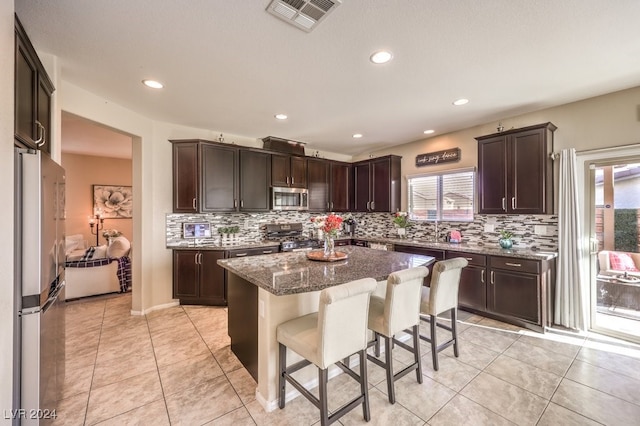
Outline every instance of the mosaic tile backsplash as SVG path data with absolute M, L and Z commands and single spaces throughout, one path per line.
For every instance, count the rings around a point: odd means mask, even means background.
M 303 224 L 305 237 L 314 235 L 314 230 L 310 218 L 319 214 L 305 212 L 270 212 L 266 213 L 200 214 L 166 214 L 166 244 L 168 248 L 201 245 L 229 245 L 256 242 L 265 239 L 264 225 L 268 223 L 286 223 L 299 222 Z M 407 232 L 407 239 L 414 239 L 426 241 L 445 241 L 449 231 L 456 230 L 461 231 L 463 243 L 478 246 L 498 246 L 499 231 L 507 230 L 513 233 L 513 247 L 547 251 L 557 251 L 558 243 L 557 215 L 476 215 L 473 222 L 437 222 L 423 222 L 413 221 Z M 393 224 L 393 213 L 352 213 L 357 223 L 355 237 L 397 238 L 397 231 Z M 212 229 L 212 238 L 186 239 L 182 238 L 182 225 L 186 222 L 210 222 Z M 222 237 L 217 231 L 220 227 L 239 226 L 240 232 L 231 236 Z M 493 232 L 484 232 L 493 227 Z M 339 213 L 343 217 L 347 214 Z

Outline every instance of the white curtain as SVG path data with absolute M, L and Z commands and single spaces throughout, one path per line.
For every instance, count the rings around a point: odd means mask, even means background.
M 560 166 L 558 208 L 558 245 L 557 274 L 554 309 L 554 323 L 571 329 L 586 330 L 586 308 L 583 294 L 581 261 L 583 257 L 580 242 L 581 228 L 579 212 L 576 157 L 575 148 L 561 150 L 560 158 Z

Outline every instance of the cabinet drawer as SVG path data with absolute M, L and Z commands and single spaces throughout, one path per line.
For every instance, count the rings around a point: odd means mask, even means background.
M 496 268 L 514 271 L 518 271 L 523 272 L 536 274 L 540 273 L 540 262 L 535 260 L 516 258 L 494 256 L 490 256 L 490 265 L 492 268 Z
M 464 258 L 468 261 L 469 265 L 484 266 L 486 265 L 486 256 L 481 254 L 469 253 L 453 251 L 447 251 L 445 254 L 445 259 L 451 259 L 460 257 Z
M 227 250 L 227 258 L 233 258 L 240 257 L 253 256 L 267 254 L 278 253 L 279 249 L 276 245 L 271 247 L 266 247 L 245 249 Z

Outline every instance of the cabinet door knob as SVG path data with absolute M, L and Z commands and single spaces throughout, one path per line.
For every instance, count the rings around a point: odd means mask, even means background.
M 494 271 L 491 271 L 490 278 L 490 282 L 491 284 L 495 284 L 495 276 Z
M 38 129 L 37 133 L 38 137 L 34 142 L 37 146 L 41 146 L 42 143 L 44 138 L 44 128 L 41 123 L 37 120 L 35 122 L 36 126 L 37 124 Z
M 239 253 L 235 254 L 235 257 L 242 257 L 247 256 L 247 255 L 246 251 L 245 253 Z
M 242 199 L 240 202 L 240 207 L 243 208 L 244 207 L 244 203 Z
M 199 253 L 196 253 L 194 256 L 194 262 L 195 264 L 199 264 L 198 259 Z
M 512 210 L 515 210 L 515 197 L 512 197 L 511 202 L 511 206 Z
M 505 212 L 506 210 L 506 199 L 504 196 L 502 199 L 502 208 Z
M 262 253 L 265 254 L 269 254 L 273 253 L 273 250 L 263 250 Z
M 287 175 L 286 180 L 286 184 L 289 185 L 289 178 Z
M 374 210 L 375 208 L 375 201 L 371 201 L 371 210 Z
M 368 201 L 366 207 L 367 210 L 370 210 L 370 203 L 372 202 Z
M 505 262 L 505 265 L 516 267 L 520 267 L 523 266 L 519 263 L 517 263 Z
M 196 198 L 193 198 L 192 201 L 192 206 L 194 210 L 197 209 L 196 202 L 197 204 Z
M 291 181 L 292 186 L 295 182 L 294 183 L 294 178 L 292 175 L 291 180 Z
M 482 270 L 481 273 L 481 283 L 483 283 L 484 285 L 485 281 L 485 270 Z
M 331 208 L 332 212 L 334 208 L 334 204 L 332 201 L 331 203 Z
M 237 208 L 237 203 L 238 205 L 237 200 L 237 199 L 234 199 L 234 208 Z

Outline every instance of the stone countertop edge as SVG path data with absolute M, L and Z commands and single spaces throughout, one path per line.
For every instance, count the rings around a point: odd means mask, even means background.
M 221 245 L 214 245 L 178 246 L 166 246 L 167 249 L 176 250 L 205 250 L 216 251 L 237 250 L 259 248 L 274 247 L 279 248 L 280 244 L 279 242 L 269 242 L 266 241 L 262 242 L 251 242 L 235 244 Z
M 511 257 L 538 260 L 551 260 L 558 256 L 557 252 L 531 250 L 532 249 L 504 249 L 497 247 L 470 245 L 463 243 L 433 242 L 408 239 L 368 237 L 361 237 L 355 236 L 353 239 L 371 242 L 390 243 L 397 245 L 452 251 L 456 251 L 486 255 Z
M 304 252 L 289 252 L 241 258 L 221 259 L 217 261 L 219 265 L 243 279 L 277 296 L 296 294 L 315 291 L 363 278 L 372 278 L 378 281 L 384 280 L 393 272 L 421 265 L 427 265 L 435 261 L 433 257 L 415 254 L 385 251 L 353 246 L 344 246 L 336 250 L 345 252 L 349 255 L 349 259 L 333 262 L 328 262 L 309 260 Z

